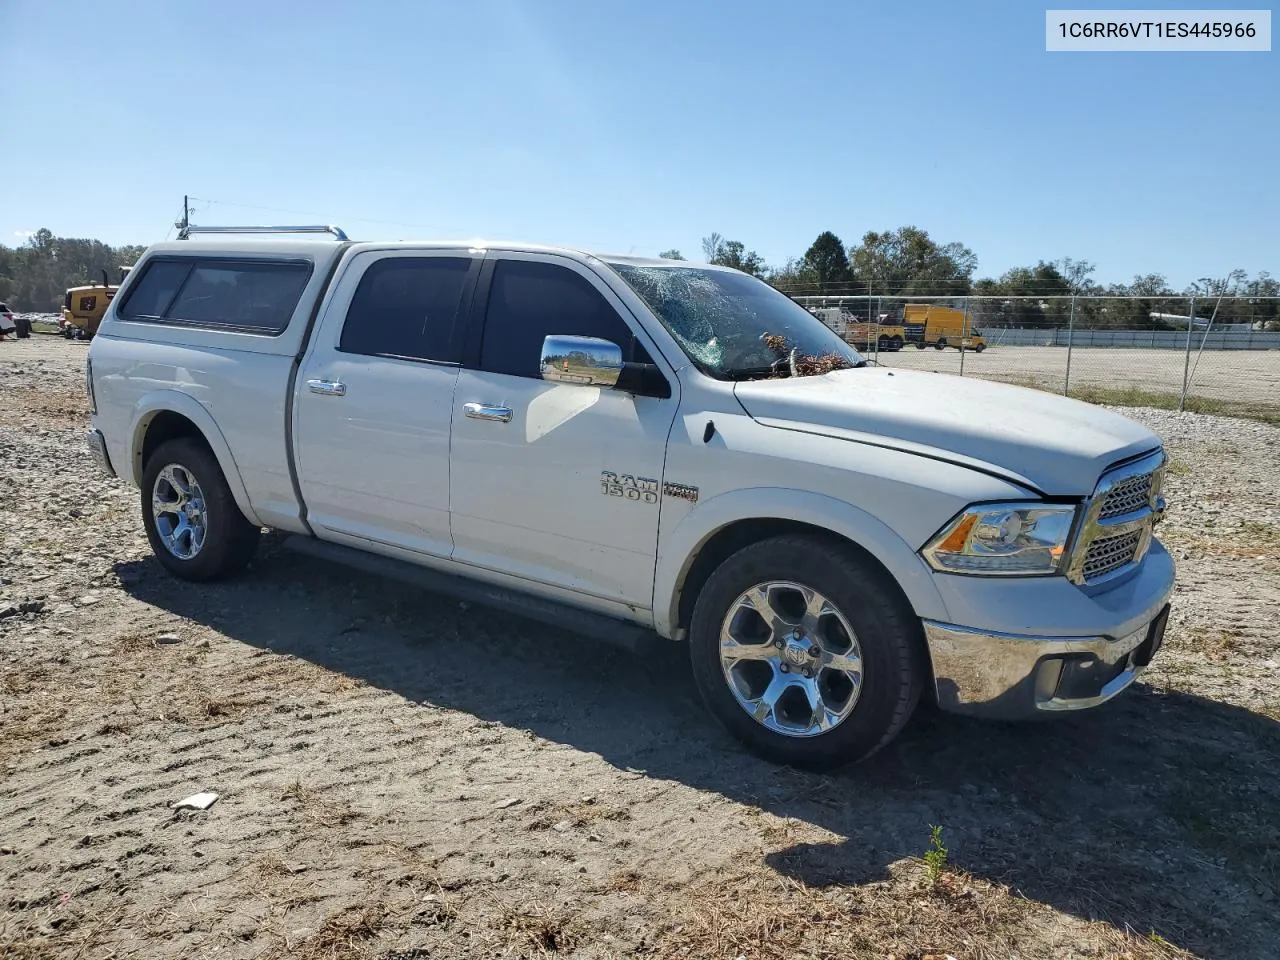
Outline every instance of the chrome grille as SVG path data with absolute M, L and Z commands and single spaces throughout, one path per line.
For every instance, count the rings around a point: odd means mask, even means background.
M 1118 482 L 1106 493 L 1098 519 L 1104 520 L 1138 511 L 1150 506 L 1153 473 L 1147 473 Z
M 1164 451 L 1160 450 L 1139 459 L 1109 469 L 1099 480 L 1093 496 L 1086 504 L 1086 512 L 1073 548 L 1068 577 L 1078 584 L 1095 584 L 1119 575 L 1142 560 L 1151 543 L 1155 514 L 1165 467 Z
M 1132 562 L 1145 533 L 1142 529 L 1115 536 L 1096 539 L 1089 545 L 1083 565 L 1083 571 L 1086 582 L 1099 578 Z

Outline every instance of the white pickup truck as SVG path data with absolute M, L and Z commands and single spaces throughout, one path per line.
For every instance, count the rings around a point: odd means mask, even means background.
M 159 561 L 176 576 L 194 582 L 236 573 L 249 563 L 263 527 L 289 533 L 297 547 L 623 643 L 658 637 L 687 642 L 695 679 L 710 711 L 750 748 L 777 762 L 824 769 L 865 757 L 892 739 L 925 694 L 947 710 L 1011 719 L 1097 706 L 1126 688 L 1150 661 L 1163 637 L 1175 565 L 1152 531 L 1164 511 L 1162 441 L 1145 427 L 1095 406 L 1019 387 L 871 365 L 801 306 L 763 282 L 731 269 L 520 244 L 350 242 L 334 227 L 337 239 L 192 236 L 150 247 L 123 285 L 89 350 L 90 445 L 107 470 L 140 488 L 143 523 Z

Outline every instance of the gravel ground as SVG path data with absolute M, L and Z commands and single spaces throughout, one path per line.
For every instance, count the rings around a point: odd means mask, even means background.
M 743 755 L 700 709 L 678 647 L 643 660 L 521 621 L 284 553 L 271 540 L 243 579 L 197 588 L 170 580 L 148 554 L 135 491 L 98 474 L 84 449 L 83 344 L 39 337 L 0 344 L 0 922 L 0 957 L 126 958 L 650 956 L 726 958 L 1131 957 L 1271 958 L 1280 939 L 1280 658 L 1280 504 L 1275 495 L 1280 429 L 1248 421 L 1138 409 L 1124 411 L 1160 431 L 1173 455 L 1164 538 L 1179 559 L 1179 583 L 1166 646 L 1144 682 L 1104 709 L 1054 722 L 1015 726 L 964 721 L 923 711 L 889 750 L 845 774 L 819 777 L 773 767 Z M 207 811 L 173 811 L 170 804 L 203 789 L 220 795 Z M 932 824 L 941 826 L 946 861 L 922 862 Z
M 1190 375 L 1192 396 L 1247 406 L 1280 414 L 1280 350 L 1206 350 L 1198 356 L 1193 348 Z M 1070 377 L 1072 388 L 1134 389 L 1174 396 L 1180 395 L 1187 360 L 1183 351 L 1161 349 L 1076 347 L 1072 352 Z M 1066 377 L 1067 349 L 1059 347 L 1009 346 L 995 345 L 978 354 L 967 350 L 964 356 L 965 375 L 1024 382 L 1061 392 Z M 960 373 L 961 353 L 955 349 L 909 349 L 879 355 L 882 364 L 949 373 Z

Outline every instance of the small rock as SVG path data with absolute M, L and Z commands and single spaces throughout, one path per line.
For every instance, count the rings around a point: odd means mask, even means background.
M 174 634 L 163 634 L 155 637 L 155 643 L 158 645 L 164 645 L 177 644 L 182 642 L 182 638 Z
M 562 820 L 554 824 L 552 828 L 554 830 L 561 833 L 566 832 L 571 829 L 572 825 L 570 821 L 566 820 Z
M 15 853 L 15 849 L 11 846 L 4 845 L 6 846 L 0 846 L 0 855 L 11 855 Z
M 89 595 L 78 598 L 77 602 L 79 605 L 85 607 L 93 605 L 101 601 L 100 597 Z
M 521 802 L 521 798 L 516 797 L 512 797 L 501 800 L 497 805 L 497 809 L 506 809 L 515 806 Z
M 171 805 L 171 809 L 185 809 L 206 810 L 218 799 L 219 795 L 214 792 L 201 792 L 190 796 L 176 803 Z

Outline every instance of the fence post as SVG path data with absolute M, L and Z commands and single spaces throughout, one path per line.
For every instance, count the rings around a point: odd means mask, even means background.
M 1182 389 L 1179 407 L 1180 412 L 1184 411 L 1189 385 L 1189 371 L 1192 339 L 1194 322 L 1194 314 L 1196 298 L 1192 295 L 1190 302 L 1184 364 L 1184 373 Z
M 964 377 L 965 353 L 965 342 L 968 335 L 968 323 L 969 297 L 965 296 L 964 311 L 962 321 L 962 327 L 960 347 L 960 365 L 959 376 Z
M 878 352 L 878 347 L 880 327 L 881 299 L 878 295 L 876 302 L 876 307 L 875 318 L 877 333 L 877 354 Z
M 1076 303 L 1076 295 L 1072 293 L 1070 304 L 1066 366 L 1064 381 L 1064 396 L 1069 396 L 1069 389 L 1074 333 L 1074 318 Z

